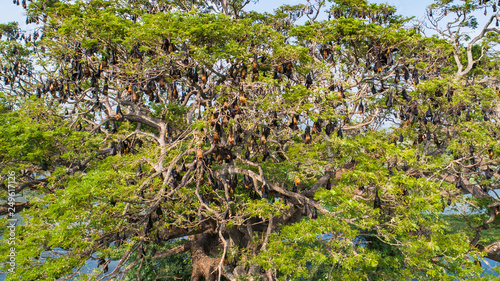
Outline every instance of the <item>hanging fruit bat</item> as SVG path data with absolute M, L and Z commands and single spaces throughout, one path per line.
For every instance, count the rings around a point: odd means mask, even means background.
M 235 68 L 236 68 L 235 66 L 231 61 L 231 65 L 228 71 L 228 76 L 232 78 L 232 79 L 236 79 L 237 75 L 237 72 Z
M 427 134 L 426 138 L 428 142 L 429 141 L 433 138 L 432 137 L 431 133 L 429 129 L 427 129 L 427 133 L 426 136 Z
M 248 160 L 250 159 L 250 152 L 248 148 L 247 146 L 245 154 L 245 159 Z
M 320 118 L 318 118 L 316 122 L 313 124 L 312 133 L 313 134 L 319 134 L 321 132 L 321 128 L 323 120 Z
M 266 128 L 265 126 L 262 132 L 261 139 L 261 144 L 265 144 L 270 133 L 270 131 L 269 127 L 266 126 Z
M 165 139 L 168 143 L 170 143 L 172 139 L 172 131 L 169 125 L 167 124 L 166 123 Z
M 339 86 L 338 89 L 337 96 L 342 99 L 345 99 L 346 98 L 344 90 L 342 86 Z
M 84 69 L 84 75 L 85 77 L 89 77 L 91 75 L 90 68 L 88 64 L 87 63 Z
M 292 120 L 289 126 L 292 130 L 297 130 L 298 128 L 299 115 L 293 115 Z
M 113 65 L 117 64 L 117 59 L 114 51 L 112 51 L 110 57 L 110 64 Z
M 104 58 L 100 64 L 99 67 L 99 71 L 104 72 L 105 70 L 108 66 L 108 62 L 106 58 Z
M 292 191 L 296 193 L 298 192 L 298 188 L 300 183 L 300 180 L 297 176 L 294 181 L 294 182 L 293 186 Z
M 264 199 L 267 199 L 268 195 L 267 194 L 267 189 L 265 185 L 264 185 L 262 189 L 262 193 L 261 193 L 262 195 L 260 196 Z
M 263 133 L 261 136 L 260 141 L 261 145 L 264 145 L 265 144 L 267 140 L 267 136 Z
M 252 82 L 259 81 L 259 66 L 257 62 L 257 57 L 255 54 L 254 57 L 252 64 Z
M 317 211 L 316 207 L 313 207 L 311 210 L 310 216 L 309 216 L 311 220 L 313 220 L 317 219 Z
M 364 106 L 361 100 L 360 103 L 358 105 L 358 112 L 359 114 L 363 114 L 364 112 Z
M 386 102 L 386 106 L 388 109 L 392 108 L 393 104 L 392 97 L 393 96 L 389 94 L 387 99 Z
M 178 93 L 176 85 L 173 83 L 171 86 L 171 96 L 173 101 L 179 100 L 178 99 Z
M 162 74 L 159 78 L 159 86 L 161 90 L 165 90 L 166 89 L 165 84 L 165 79 L 163 75 Z
M 264 143 L 263 148 L 263 152 L 262 150 L 263 156 L 262 161 L 265 162 L 269 159 L 270 155 L 269 151 L 266 145 Z
M 132 85 L 129 85 L 128 89 L 128 93 L 132 95 L 132 100 L 134 103 L 138 103 L 140 99 L 140 97 Z
M 337 132 L 337 136 L 340 138 L 343 138 L 343 132 L 341 127 L 340 126 Z
M 167 51 L 169 55 L 170 54 L 178 50 L 176 46 L 170 41 L 168 45 Z
M 202 68 L 201 77 L 202 86 L 206 84 L 208 79 L 208 76 L 204 68 L 203 70 Z
M 371 87 L 371 93 L 374 95 L 378 94 L 377 93 L 377 91 L 375 87 L 374 82 Z
M 440 148 L 443 143 L 444 142 L 440 142 L 437 135 L 435 133 L 434 136 L 434 142 L 437 148 Z
M 257 57 L 255 54 L 254 57 L 252 64 L 252 72 L 254 73 L 258 73 L 258 64 Z
M 120 105 L 117 105 L 115 118 L 117 122 L 118 121 L 122 121 L 124 120 L 124 116 L 121 110 L 121 109 Z
M 214 144 L 218 144 L 220 140 L 220 136 L 218 131 L 216 130 L 214 131 L 213 142 Z
M 278 80 L 280 83 L 282 80 L 281 75 L 275 70 L 273 74 L 273 79 Z
M 433 117 L 432 110 L 431 112 L 430 104 L 428 108 L 428 109 L 425 115 L 425 118 L 428 120 L 426 121 L 431 121 Z
M 418 70 L 415 68 L 414 67 L 413 74 L 413 80 L 415 85 L 419 84 L 419 79 Z
M 117 154 L 116 152 L 116 148 L 114 143 L 111 143 L 110 154 L 112 156 L 116 155 Z
M 332 92 L 336 90 L 336 84 L 334 83 L 332 84 L 327 88 L 331 91 L 332 91 Z
M 305 130 L 305 132 L 302 137 L 305 144 L 310 144 L 311 142 L 310 128 L 308 125 Z
M 469 109 L 466 114 L 466 121 L 471 121 L 471 117 Z
M 198 148 L 197 153 L 197 157 L 198 161 L 202 161 L 203 159 L 203 150 L 200 148 L 202 147 Z
M 464 184 L 460 176 L 459 176 L 457 181 L 455 187 L 459 189 L 464 188 Z
M 291 79 L 292 75 L 292 70 L 293 66 L 291 62 L 286 62 L 288 63 L 284 63 L 284 71 L 285 77 L 286 75 L 288 79 Z
M 123 141 L 119 141 L 118 145 L 117 146 L 117 150 L 120 156 L 123 156 L 121 155 L 125 154 L 125 149 Z
M 423 136 L 422 133 L 419 133 L 417 141 L 419 144 L 423 142 L 424 138 L 423 140 Z
M 474 155 L 475 149 L 473 145 L 471 144 L 469 148 L 469 151 L 471 155 Z
M 329 124 L 328 123 L 325 127 L 325 131 L 326 135 L 330 136 L 333 131 L 334 131 L 335 128 L 335 124 L 334 126 L 333 122 L 330 121 Z
M 232 128 L 230 128 L 229 131 L 229 135 L 227 141 L 227 142 L 229 146 L 233 146 L 235 145 L 235 141 L 234 134 Z
M 239 134 L 237 132 L 234 138 L 234 140 L 235 144 L 239 144 L 241 142 L 241 138 Z
M 108 94 L 109 88 L 108 83 L 108 79 L 106 78 L 104 83 L 103 90 L 103 95 L 107 96 Z
M 233 176 L 229 178 L 229 185 L 230 189 L 234 189 L 233 190 L 237 187 L 238 183 L 237 175 L 236 174 L 234 175 Z M 230 192 L 232 193 L 231 190 Z
M 218 113 L 212 113 L 210 119 L 210 125 L 213 126 L 214 126 L 217 121 L 218 117 Z
M 112 133 L 116 133 L 118 128 L 118 126 L 116 122 L 116 121 L 113 120 L 113 123 L 111 131 Z
M 398 84 L 399 84 L 400 80 L 400 75 L 398 70 L 396 68 L 395 72 L 395 76 L 394 80 L 395 78 L 395 83 Z
M 242 80 L 245 80 L 247 76 L 247 67 L 244 63 L 241 65 L 240 76 Z
M 401 93 L 403 98 L 404 99 L 408 102 L 410 102 L 412 100 L 411 96 L 408 95 L 406 91 L 406 89 L 403 89 Z
M 247 100 L 244 93 L 242 92 L 241 91 L 239 97 L 240 105 L 242 106 L 246 106 L 247 102 Z
M 441 97 L 442 95 L 442 93 L 440 89 L 437 89 L 434 94 L 435 97 Z
M 259 72 L 253 72 L 252 77 L 252 82 L 260 81 L 259 80 Z M 265 71 L 264 74 L 265 76 Z
M 320 50 L 320 52 L 323 58 L 324 59 L 326 60 L 330 55 L 332 52 L 333 51 L 329 48 L 327 48 L 326 46 Z
M 244 188 L 246 189 L 250 189 L 252 185 L 252 182 L 250 178 L 246 175 L 244 175 L 242 185 L 243 183 Z
M 258 146 L 254 136 L 252 136 L 251 141 L 251 146 L 254 152 L 258 151 Z
M 380 73 L 382 70 L 382 63 L 378 58 L 377 60 L 374 67 L 376 73 Z
M 278 64 L 276 68 L 276 72 L 278 73 L 282 73 L 284 72 L 284 68 L 283 65 L 285 64 Z
M 58 87 L 58 83 L 55 79 L 54 81 L 50 81 L 49 84 L 49 91 L 53 94 L 51 95 L 55 95 L 55 92 Z M 93 86 L 91 81 L 91 87 L 94 87 L 96 82 L 95 81 L 94 79 L 93 82 Z
M 386 60 L 385 64 L 389 66 L 392 66 L 393 64 L 393 57 L 391 51 L 391 50 L 389 47 L 386 51 L 386 56 L 385 54 Z
M 137 169 L 136 172 L 136 176 L 137 178 L 141 178 L 143 173 L 141 166 L 141 164 L 139 164 Z
M 307 205 L 309 204 L 305 204 L 302 210 L 301 215 L 304 216 L 308 215 L 310 212 L 310 207 Z
M 410 75 L 408 71 L 407 67 L 405 67 L 404 72 L 404 79 L 406 83 L 407 83 L 410 77 Z
M 375 194 L 374 205 L 374 209 L 380 209 L 382 207 L 381 200 L 378 194 L 378 189 L 375 189 Z
M 99 257 L 98 264 L 99 267 L 105 264 L 106 262 L 106 260 L 105 259 L 101 257 L 100 259 Z
M 313 82 L 312 78 L 310 74 L 309 73 L 306 77 L 305 85 L 307 89 L 308 88 L 313 84 Z
M 181 74 L 179 69 L 176 68 L 178 67 L 173 66 L 170 71 L 170 76 L 171 76 L 173 80 L 178 79 L 180 78 L 180 74 Z
M 326 184 L 326 190 L 331 190 L 331 182 L 329 177 Z
M 170 43 L 168 39 L 164 38 L 163 41 L 162 46 L 161 44 L 161 49 L 166 52 L 168 52 L 168 50 Z

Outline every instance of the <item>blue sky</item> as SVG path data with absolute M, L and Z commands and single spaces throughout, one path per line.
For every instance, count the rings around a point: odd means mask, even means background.
M 397 13 L 404 16 L 414 16 L 418 19 L 424 19 L 425 11 L 427 6 L 433 3 L 433 0 L 421 0 L 417 1 L 413 0 L 367 0 L 371 3 L 387 3 L 396 7 Z M 6 23 L 12 21 L 19 21 L 21 25 L 21 28 L 26 29 L 25 21 L 26 19 L 24 11 L 21 6 L 17 6 L 10 0 L 1 0 L 0 9 L 0 23 Z M 252 3 L 247 7 L 260 12 L 267 11 L 271 12 L 278 7 L 284 4 L 292 4 L 307 3 L 307 0 L 291 0 L 287 1 L 281 0 L 277 1 L 269 0 L 261 0 L 255 4 Z M 486 21 L 481 12 L 478 12 L 478 20 L 480 24 L 485 24 Z M 34 25 L 27 26 L 28 30 L 33 30 Z M 488 11 L 488 16 L 491 15 L 491 8 Z M 432 32 L 427 32 L 425 33 L 429 34 Z M 476 30 L 473 34 L 477 32 Z
M 24 25 L 24 23 L 26 19 L 25 15 L 24 10 L 21 6 L 17 6 L 13 4 L 12 0 L 3 0 L 1 4 L 0 5 L 0 23 L 5 23 L 13 21 L 21 21 Z
M 430 0 L 417 1 L 407 0 L 390 0 L 386 1 L 378 0 L 371 0 L 370 3 L 387 3 L 396 7 L 398 13 L 407 16 L 416 16 L 419 18 L 423 16 L 425 11 L 426 6 L 433 2 Z M 17 6 L 10 0 L 2 0 L 0 7 L 0 22 L 4 23 L 12 21 L 20 21 L 21 26 L 25 26 L 25 16 L 24 11 L 21 6 Z M 258 11 L 272 11 L 276 8 L 284 4 L 292 4 L 307 3 L 303 0 L 278 1 L 262 0 L 255 4 L 252 3 L 248 6 Z
M 368 0 L 371 3 L 387 3 L 391 5 L 396 7 L 398 14 L 406 16 L 415 16 L 419 18 L 423 17 L 425 12 L 425 8 L 434 2 L 431 0 L 422 0 L 418 1 L 412 0 Z M 249 6 L 253 6 L 255 10 L 260 12 L 265 11 L 271 11 L 276 8 L 284 4 L 291 4 L 289 5 L 304 3 L 308 3 L 302 0 L 276 1 L 264 0 L 259 2 L 256 4 L 249 4 Z

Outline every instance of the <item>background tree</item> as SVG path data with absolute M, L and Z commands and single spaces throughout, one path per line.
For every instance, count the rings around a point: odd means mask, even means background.
M 462 279 L 477 276 L 481 269 L 470 257 L 483 253 L 479 243 L 482 231 L 495 224 L 499 202 L 487 192 L 498 186 L 498 58 L 494 48 L 499 31 L 488 27 L 463 48 L 460 37 L 427 37 L 389 6 L 370 4 L 363 0 L 321 1 L 295 6 L 284 6 L 270 15 L 242 10 L 250 1 L 60 1 L 36 0 L 19 3 L 27 8 L 27 21 L 39 24 L 34 34 L 23 33 L 13 24 L 2 26 L 2 73 L 3 79 L 1 138 L 2 174 L 14 170 L 18 176 L 18 192 L 22 191 L 26 201 L 18 205 L 23 224 L 17 227 L 18 268 L 7 277 L 14 280 L 87 278 L 80 270 L 89 259 L 99 260 L 98 278 L 182 278 L 190 268 L 184 261 L 191 257 L 191 280 L 239 279 L 319 279 L 374 280 L 422 278 L 433 279 Z M 447 232 L 447 217 L 440 214 L 446 206 L 461 201 L 463 192 L 475 195 L 468 203 L 490 212 L 473 217 L 481 223 L 472 235 Z M 457 14 L 459 26 L 475 27 L 469 15 L 480 8 L 493 9 L 493 2 L 456 4 L 446 0 L 431 7 Z M 174 255 L 181 272 L 164 259 Z M 496 258 L 492 246 L 485 248 L 490 257 Z M 116 267 L 110 267 L 111 258 L 120 260 Z M 327 13 L 329 20 L 320 20 L 320 13 Z M 5 253 L 9 248 L 5 242 L 0 248 Z

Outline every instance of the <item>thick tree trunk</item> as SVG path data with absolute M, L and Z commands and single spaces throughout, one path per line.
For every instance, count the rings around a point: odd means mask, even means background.
M 500 240 L 498 240 L 485 247 L 485 250 L 487 254 L 487 258 L 500 262 Z
M 191 281 L 202 281 L 200 280 L 212 281 L 216 280 L 219 274 L 218 267 L 220 262 L 220 258 L 214 258 L 209 256 L 210 252 L 220 246 L 217 234 L 213 232 L 205 232 L 205 233 L 193 235 L 189 237 L 191 242 L 191 246 L 190 250 L 192 257 L 192 263 L 193 269 L 191 277 Z

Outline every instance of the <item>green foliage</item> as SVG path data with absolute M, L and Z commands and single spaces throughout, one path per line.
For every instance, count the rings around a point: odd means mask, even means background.
M 481 269 L 468 257 L 485 255 L 472 238 L 480 231 L 479 245 L 497 242 L 497 199 L 486 192 L 498 186 L 499 127 L 498 54 L 493 51 L 499 37 L 493 30 L 469 49 L 458 43 L 467 39 L 461 32 L 456 38 L 426 37 L 388 4 L 371 4 L 364 0 L 348 0 L 324 2 L 282 6 L 271 14 L 242 11 L 248 0 L 216 1 L 209 7 L 201 1 L 183 3 L 172 1 L 58 1 L 36 0 L 26 7 L 29 19 L 42 23 L 43 37 L 20 43 L 15 37 L 21 32 L 16 23 L 0 25 L 0 32 L 10 40 L 0 42 L 3 85 L 0 102 L 0 170 L 3 176 L 12 171 L 17 175 L 16 192 L 23 193 L 16 212 L 22 221 L 16 228 L 16 268 L 7 280 L 104 279 L 107 264 L 116 260 L 125 280 L 141 278 L 149 280 L 240 278 L 272 276 L 280 280 L 461 280 L 477 277 Z M 478 28 L 474 12 L 492 5 L 468 0 L 458 4 L 453 1 L 438 1 L 430 7 L 439 13 L 457 13 L 463 17 L 457 26 Z M 451 204 L 474 206 L 476 212 L 462 217 L 441 214 Z M 0 266 L 7 272 L 10 244 L 0 243 Z M 89 260 L 99 259 L 99 267 L 86 274 L 80 272 Z M 6 241 L 8 215 L 0 219 L 0 231 Z M 316 10 L 328 12 L 329 20 L 315 19 Z M 463 198 L 460 193 L 471 193 L 473 197 Z M 9 183 L 2 177 L 2 188 Z M 4 187 L 2 198 L 9 196 Z

